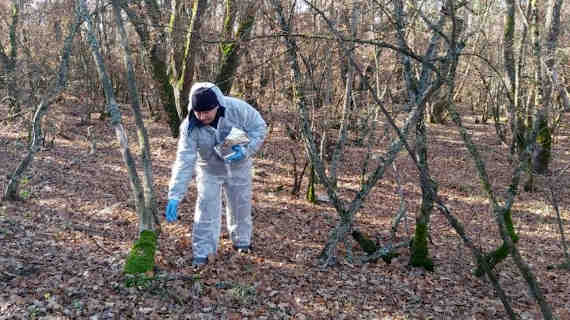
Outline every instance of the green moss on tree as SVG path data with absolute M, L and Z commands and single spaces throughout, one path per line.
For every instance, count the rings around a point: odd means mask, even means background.
M 421 267 L 428 271 L 434 271 L 434 265 L 432 260 L 429 256 L 428 243 L 428 228 L 427 224 L 423 223 L 417 223 L 414 238 L 413 236 L 411 251 L 410 265 L 416 267 Z
M 379 248 L 376 243 L 369 238 L 366 234 L 356 229 L 352 231 L 352 236 L 366 254 L 369 255 L 376 253 Z M 380 256 L 387 264 L 390 264 L 392 259 L 398 256 L 398 253 L 392 251 L 388 251 Z M 377 259 L 372 259 L 371 262 L 377 262 Z
M 157 243 L 157 235 L 152 231 L 146 230 L 140 233 L 140 237 L 135 243 L 129 254 L 125 265 L 124 272 L 127 274 L 139 274 L 154 270 L 154 260 Z
M 512 218 L 512 214 L 510 210 L 506 212 L 504 218 L 506 226 L 508 233 L 511 238 L 513 242 L 513 243 L 517 243 L 519 239 L 518 235 L 516 233 L 514 228 L 514 224 Z
M 353 230 L 352 235 L 364 252 L 368 254 L 372 254 L 377 251 L 377 246 L 375 242 L 371 240 L 363 233 L 358 230 Z
M 542 174 L 546 172 L 551 158 L 552 142 L 552 135 L 551 130 L 548 125 L 548 122 L 545 116 L 541 113 L 538 118 L 537 124 L 538 128 L 537 138 L 536 145 L 536 149 L 535 153 L 533 157 L 533 168 L 536 173 Z
M 318 201 L 317 200 L 315 192 L 315 184 L 316 176 L 315 171 L 313 166 L 311 164 L 310 169 L 310 173 L 307 191 L 306 195 L 306 199 L 311 203 L 315 203 Z
M 494 250 L 487 254 L 484 258 L 488 265 L 491 270 L 498 264 L 506 258 L 510 254 L 509 249 L 504 242 L 500 247 Z M 515 231 L 511 212 L 509 209 L 505 214 L 504 218 L 508 234 L 514 243 L 518 242 L 519 238 Z M 480 277 L 484 275 L 484 271 L 483 266 L 479 264 L 474 272 L 477 277 Z
M 176 106 L 173 90 L 168 77 L 167 69 L 168 67 L 158 56 L 156 48 L 152 53 L 151 57 L 152 71 L 154 79 L 159 85 L 159 90 L 164 111 L 165 111 L 168 117 L 167 121 L 172 135 L 175 138 L 179 136 L 179 126 L 181 122 Z

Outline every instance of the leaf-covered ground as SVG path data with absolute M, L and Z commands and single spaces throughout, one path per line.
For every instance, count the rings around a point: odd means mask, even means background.
M 360 264 L 363 252 L 351 238 L 339 248 L 339 265 L 325 269 L 319 267 L 317 257 L 338 216 L 327 202 L 309 204 L 304 198 L 291 196 L 293 159 L 281 116 L 264 114 L 273 130 L 255 161 L 254 196 L 254 252 L 245 256 L 234 251 L 224 229 L 216 260 L 200 271 L 190 268 L 191 246 L 189 241 L 195 196 L 194 184 L 180 207 L 181 218 L 174 224 L 163 223 L 156 259 L 157 269 L 152 280 L 130 280 L 136 285 L 128 288 L 122 270 L 125 259 L 137 235 L 137 221 L 126 173 L 115 136 L 105 121 L 92 120 L 89 125 L 80 125 L 79 111 L 70 105 L 52 109 L 44 120 L 49 143 L 36 157 L 22 184 L 23 202 L 3 202 L 0 206 L 0 319 L 503 319 L 507 316 L 488 281 L 472 274 L 474 266 L 472 256 L 440 213 L 432 215 L 430 253 L 436 265 L 434 273 L 408 267 L 409 250 L 399 249 L 400 256 L 390 263 Z M 463 222 L 469 235 L 478 246 L 488 250 L 500 244 L 495 225 L 471 161 L 454 126 L 429 125 L 431 172 L 439 184 L 440 194 L 454 214 Z M 569 272 L 546 268 L 564 261 L 555 213 L 546 197 L 550 183 L 542 178 L 537 181 L 539 191 L 534 193 L 520 192 L 513 215 L 520 237 L 520 250 L 539 280 L 547 298 L 560 319 L 570 319 Z M 399 209 L 398 185 L 393 171 L 389 170 L 356 218 L 356 226 L 383 245 L 389 242 L 392 219 Z M 161 215 L 166 203 L 167 184 L 177 144 L 163 123 L 148 120 L 146 124 L 151 138 L 156 193 Z M 0 123 L 0 183 L 4 188 L 10 175 L 25 154 L 27 149 L 27 120 L 21 117 Z M 467 119 L 467 124 L 476 141 L 485 145 L 482 150 L 493 183 L 500 195 L 506 190 L 511 172 L 504 148 L 497 143 L 492 125 L 477 125 Z M 540 311 L 510 258 L 497 267 L 502 285 L 512 302 L 514 310 L 524 319 L 541 319 Z M 413 231 L 414 214 L 421 198 L 417 174 L 404 153 L 396 162 L 409 213 L 398 229 L 397 241 L 409 239 Z M 555 184 L 566 232 L 570 223 L 569 178 L 567 174 Z M 568 131 L 565 127 L 556 141 L 554 168 L 565 168 L 570 160 Z M 342 179 L 340 184 L 348 190 L 357 188 L 358 177 Z M 134 135 L 134 124 L 127 109 L 123 109 L 125 127 Z M 88 127 L 96 138 L 96 151 L 92 154 L 87 137 Z M 355 258 L 351 264 L 343 258 L 348 247 Z M 131 149 L 137 153 L 136 138 L 131 135 Z M 344 156 L 360 152 L 355 149 Z M 3 106 L 0 114 L 7 114 Z

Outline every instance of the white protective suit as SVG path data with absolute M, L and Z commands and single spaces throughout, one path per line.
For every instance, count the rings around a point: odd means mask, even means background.
M 246 102 L 236 98 L 224 96 L 220 89 L 212 83 L 202 82 L 193 85 L 190 94 L 190 102 L 196 89 L 209 86 L 215 93 L 220 105 L 218 112 L 219 117 L 216 128 L 200 123 L 189 109 L 189 116 L 181 123 L 176 159 L 172 169 L 168 198 L 181 200 L 187 191 L 191 179 L 196 175 L 197 187 L 197 197 L 192 235 L 193 258 L 205 258 L 217 250 L 221 228 L 221 219 L 222 189 L 225 197 L 227 228 L 234 247 L 246 247 L 251 245 L 252 229 L 251 209 L 252 205 L 252 162 L 250 158 L 261 147 L 266 134 L 267 127 L 259 112 Z M 245 158 L 226 167 L 224 161 L 214 151 L 214 147 L 222 142 L 233 127 L 243 130 L 249 138 L 249 142 L 244 148 Z

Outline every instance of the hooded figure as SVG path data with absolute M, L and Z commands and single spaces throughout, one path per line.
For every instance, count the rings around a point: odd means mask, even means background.
M 183 199 L 192 178 L 196 177 L 197 187 L 197 196 L 192 234 L 193 266 L 206 264 L 208 255 L 214 254 L 217 250 L 221 228 L 221 216 L 222 194 L 225 198 L 227 227 L 234 249 L 247 252 L 250 250 L 252 234 L 251 204 L 252 200 L 252 163 L 251 158 L 261 147 L 266 135 L 266 124 L 257 110 L 244 101 L 233 97 L 224 96 L 217 86 L 208 82 L 195 83 L 191 89 L 188 117 L 181 123 L 176 159 L 172 169 L 171 178 L 169 183 L 168 202 L 166 217 L 168 221 L 176 221 L 178 203 Z M 247 144 L 231 146 L 234 152 L 231 156 L 223 158 L 214 147 L 221 145 L 233 129 L 239 129 L 247 135 Z

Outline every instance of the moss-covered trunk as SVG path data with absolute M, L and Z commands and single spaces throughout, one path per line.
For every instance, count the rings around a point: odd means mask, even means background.
M 427 142 L 427 132 L 423 113 L 416 125 L 416 156 L 420 173 L 420 183 L 422 191 L 422 201 L 420 210 L 416 217 L 416 227 L 414 236 L 411 245 L 411 250 L 410 265 L 416 267 L 421 267 L 429 271 L 434 271 L 434 265 L 432 260 L 429 256 L 428 240 L 429 236 L 429 220 L 433 207 L 435 196 L 437 191 L 435 182 L 430 177 L 427 153 L 428 149 Z
M 144 272 L 152 270 L 154 262 L 154 254 L 156 246 L 156 235 L 154 231 L 154 224 L 152 206 L 148 207 L 145 198 L 145 189 L 141 183 L 137 173 L 136 163 L 129 148 L 128 137 L 127 133 L 122 124 L 121 114 L 115 97 L 111 81 L 101 53 L 100 46 L 94 31 L 94 24 L 90 17 L 90 14 L 85 0 L 80 0 L 80 14 L 87 23 L 87 39 L 97 67 L 98 74 L 104 90 L 108 111 L 111 117 L 111 124 L 116 134 L 119 144 L 122 157 L 128 173 L 129 182 L 135 203 L 136 212 L 139 217 L 139 224 L 140 236 L 135 245 L 127 261 L 125 271 L 134 269 L 136 273 Z M 129 63 L 130 59 L 125 29 L 120 27 L 122 44 L 125 50 L 125 58 L 127 62 L 127 66 L 130 71 L 130 76 L 134 78 L 132 67 Z M 121 20 L 121 13 L 119 9 L 119 0 L 113 0 L 113 5 L 117 19 Z M 131 79 L 132 90 L 136 90 L 136 86 L 134 86 L 134 79 Z M 133 268 L 133 263 L 137 265 L 137 268 Z M 143 119 L 138 119 L 139 125 Z M 147 148 L 144 152 L 149 152 Z M 139 94 L 135 94 L 137 98 Z
M 501 246 L 486 254 L 484 258 L 488 265 L 491 270 L 508 256 L 510 252 L 510 248 L 504 242 Z M 504 210 L 503 212 L 495 213 L 504 215 L 504 219 L 506 228 L 509 236 L 514 244 L 518 243 L 518 236 L 515 231 L 511 210 Z M 483 276 L 485 272 L 482 265 L 479 263 L 475 269 L 474 274 L 479 277 Z
M 143 46 L 149 54 L 152 78 L 160 98 L 160 103 L 168 118 L 167 122 L 173 137 L 178 137 L 178 132 L 181 119 L 176 108 L 176 103 L 173 89 L 168 74 L 168 67 L 166 49 L 164 45 L 166 40 L 166 34 L 164 28 L 160 28 L 152 29 L 153 26 L 159 26 L 163 25 L 160 19 L 159 5 L 153 0 L 145 0 L 144 11 L 139 11 L 131 10 L 126 3 L 121 4 L 121 7 L 134 27 L 140 39 Z M 150 30 L 147 20 L 152 21 Z
M 416 267 L 421 267 L 429 271 L 433 271 L 434 267 L 433 262 L 429 256 L 428 241 L 428 235 L 429 231 L 428 224 L 424 219 L 419 220 L 421 221 L 416 220 L 416 227 L 414 236 L 411 245 L 411 250 L 410 265 Z
M 533 151 L 532 156 L 532 167 L 534 172 L 540 174 L 544 174 L 548 172 L 548 169 L 551 158 L 552 144 L 552 135 L 545 112 L 538 112 L 537 117 L 535 121 L 535 125 L 537 126 L 537 137 L 536 144 Z
M 173 137 L 178 137 L 179 133 L 179 127 L 181 123 L 181 119 L 177 112 L 174 91 L 170 83 L 167 71 L 167 65 L 163 57 L 159 54 L 160 49 L 156 47 L 151 50 L 150 58 L 151 62 L 153 79 L 157 86 L 159 92 L 160 100 L 164 110 L 168 117 L 167 122 Z
M 220 46 L 221 56 L 221 65 L 216 78 L 215 82 L 224 94 L 229 94 L 232 88 L 234 77 L 238 68 L 243 49 L 242 42 L 250 36 L 255 20 L 255 14 L 257 6 L 256 1 L 251 1 L 248 5 L 242 19 L 239 23 L 237 30 L 234 37 L 231 36 L 236 13 L 234 1 L 228 0 L 226 6 L 226 17 L 224 26 L 225 40 Z
M 124 271 L 127 274 L 139 274 L 148 272 L 154 270 L 154 259 L 157 246 L 157 236 L 154 231 L 146 230 L 142 232 L 141 231 L 139 239 L 135 243 L 128 256 L 125 264 Z
M 171 45 L 169 59 L 169 80 L 173 89 L 178 116 L 182 119 L 187 115 L 188 98 L 194 76 L 195 55 L 193 53 L 198 45 L 199 35 L 202 23 L 203 13 L 207 6 L 207 0 L 199 0 L 194 2 L 192 9 L 192 15 L 189 23 L 183 18 L 185 7 L 185 2 L 180 0 L 175 0 L 174 3 L 175 8 L 172 13 L 169 25 L 169 36 Z M 186 33 L 179 32 L 186 26 Z
M 314 167 L 311 163 L 309 173 L 308 185 L 306 195 L 306 199 L 311 203 L 316 203 L 317 201 L 315 190 L 315 188 L 316 182 L 315 184 L 316 176 Z

